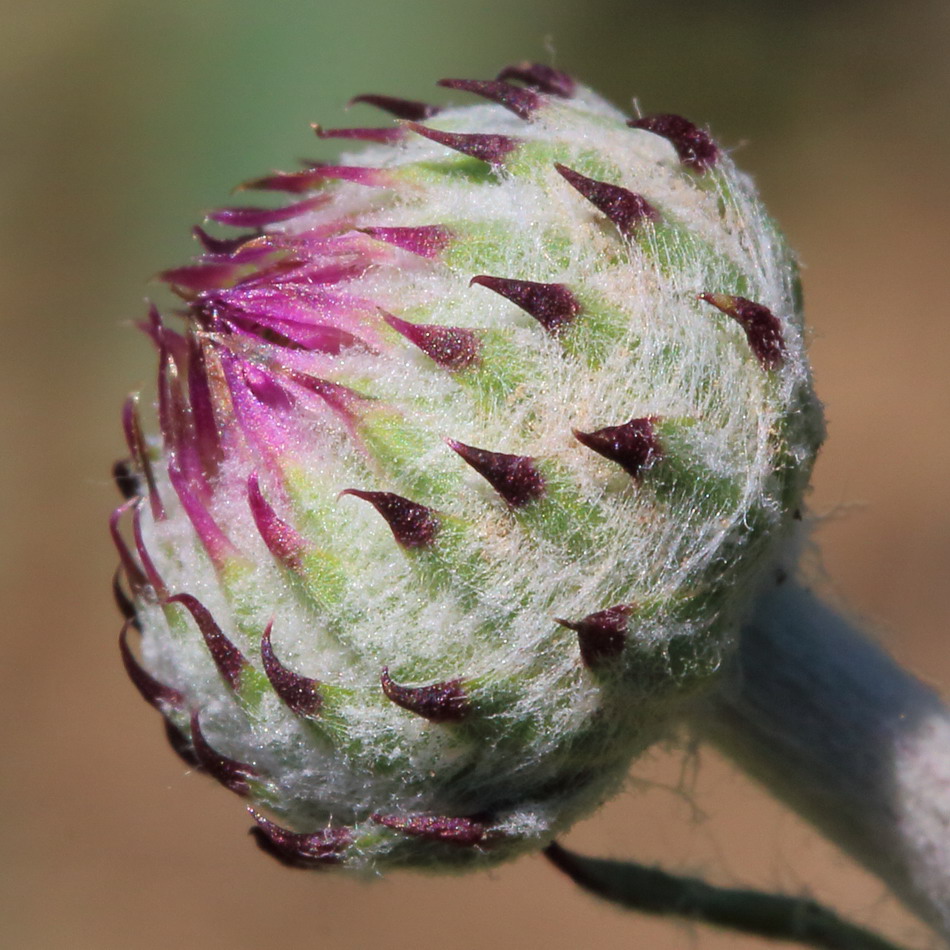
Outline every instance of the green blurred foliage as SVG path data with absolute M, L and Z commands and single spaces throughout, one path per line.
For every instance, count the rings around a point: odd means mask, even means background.
M 432 81 L 444 75 L 485 76 L 507 61 L 551 57 L 621 104 L 636 96 L 646 111 L 674 111 L 703 117 L 727 144 L 750 138 L 765 161 L 790 127 L 849 118 L 842 111 L 886 110 L 913 85 L 923 110 L 937 57 L 930 47 L 945 37 L 928 22 L 942 17 L 937 3 L 819 2 L 604 0 L 483 0 L 471 3 L 426 0 L 327 2 L 323 0 L 165 0 L 155 3 L 108 0 L 6 0 L 0 76 L 4 129 L 0 166 L 0 196 L 6 258 L 52 256 L 75 263 L 80 281 L 90 284 L 89 258 L 105 280 L 96 284 L 98 306 L 132 306 L 139 282 L 158 266 L 178 260 L 188 248 L 182 236 L 196 211 L 225 201 L 227 186 L 301 154 L 320 154 L 308 135 L 307 122 L 338 123 L 343 105 L 354 92 L 385 90 L 412 97 L 433 97 Z M 949 135 L 946 124 L 935 123 L 936 135 Z

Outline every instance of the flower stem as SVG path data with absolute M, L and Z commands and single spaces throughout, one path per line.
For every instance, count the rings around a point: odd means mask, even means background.
M 790 580 L 765 592 L 741 635 L 736 665 L 710 703 L 695 711 L 694 728 L 863 865 L 880 877 L 900 900 L 945 937 L 950 936 L 950 713 L 932 690 L 902 668 L 849 621 Z
M 834 913 L 809 899 L 764 893 L 746 889 L 716 887 L 696 878 L 673 875 L 659 869 L 628 862 L 591 858 L 574 853 L 553 842 L 545 850 L 546 857 L 578 885 L 604 899 L 632 910 L 707 924 L 772 940 L 792 941 L 823 950 L 901 950 L 896 945 L 875 934 L 844 921 Z

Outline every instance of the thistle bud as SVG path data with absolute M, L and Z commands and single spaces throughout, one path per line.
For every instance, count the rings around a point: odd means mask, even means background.
M 205 249 L 193 262 L 162 275 L 184 302 L 172 326 L 153 308 L 144 327 L 159 353 L 153 424 L 140 419 L 140 400 L 130 400 L 123 415 L 130 456 L 115 469 L 125 497 L 110 523 L 120 556 L 121 653 L 131 681 L 164 719 L 177 751 L 247 802 L 261 847 L 297 867 L 484 866 L 543 845 L 619 788 L 630 760 L 663 735 L 683 701 L 711 681 L 730 648 L 755 586 L 789 533 L 823 429 L 806 362 L 795 263 L 747 180 L 706 132 L 676 115 L 630 119 L 562 72 L 522 63 L 489 80 L 444 79 L 442 85 L 481 103 L 446 109 L 375 93 L 352 101 L 396 116 L 385 127 L 317 132 L 370 144 L 336 163 L 271 174 L 245 186 L 292 195 L 286 206 L 223 208 L 210 219 L 243 230 L 235 239 L 196 232 Z

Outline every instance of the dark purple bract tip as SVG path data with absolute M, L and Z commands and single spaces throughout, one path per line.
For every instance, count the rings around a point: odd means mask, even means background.
M 304 869 L 313 869 L 337 863 L 352 841 L 352 832 L 344 826 L 327 828 L 311 833 L 296 833 L 279 826 L 251 808 L 247 810 L 256 823 L 251 833 L 259 847 L 286 866 Z
M 161 603 L 165 602 L 168 597 L 168 590 L 155 565 L 145 544 L 141 521 L 142 507 L 140 503 L 133 506 L 132 515 L 133 537 L 139 559 L 149 584 L 155 594 L 156 599 Z
M 375 823 L 410 836 L 454 844 L 471 846 L 479 843 L 485 835 L 486 829 L 484 824 L 471 818 L 424 815 L 399 816 L 374 813 L 370 818 Z
M 623 187 L 587 177 L 557 162 L 554 167 L 566 181 L 612 221 L 625 237 L 633 237 L 641 224 L 658 220 L 660 213 L 641 196 Z
M 440 523 L 434 512 L 425 506 L 413 502 L 395 493 L 352 489 L 345 489 L 340 495 L 353 495 L 372 504 L 389 525 L 395 539 L 402 547 L 409 549 L 425 548 L 433 543 L 440 527 Z
M 248 479 L 248 502 L 257 529 L 271 554 L 282 564 L 290 570 L 297 571 L 301 570 L 301 562 L 308 549 L 308 544 L 291 525 L 279 517 L 264 496 L 260 487 L 258 473 L 252 472 Z
M 440 224 L 404 227 L 368 227 L 359 229 L 374 239 L 390 244 L 429 259 L 438 258 L 441 252 L 448 246 L 452 239 L 452 232 Z
M 210 654 L 220 674 L 232 689 L 236 690 L 240 688 L 242 674 L 249 669 L 250 665 L 239 649 L 222 631 L 207 608 L 191 594 L 181 593 L 167 599 L 169 603 L 179 603 L 190 612 L 200 630 Z
M 472 330 L 429 324 L 413 324 L 386 312 L 381 312 L 386 323 L 443 368 L 454 371 L 465 369 L 477 363 L 481 346 L 477 334 Z
M 392 127 L 374 128 L 363 127 L 326 129 L 318 124 L 312 124 L 313 130 L 319 139 L 342 139 L 369 142 L 380 144 L 394 144 L 405 138 L 406 133 L 404 129 L 397 126 Z
M 529 118 L 544 104 L 541 96 L 534 90 L 515 86 L 500 80 L 441 79 L 438 85 L 448 88 L 472 93 L 501 105 L 524 120 Z
M 628 618 L 635 608 L 633 604 L 621 604 L 589 615 L 576 622 L 556 618 L 557 622 L 577 633 L 580 652 L 584 664 L 589 668 L 594 668 L 619 656 L 624 648 L 627 634 Z
M 155 601 L 156 596 L 147 579 L 146 575 L 135 560 L 120 530 L 119 524 L 124 514 L 137 504 L 137 500 L 133 498 L 123 503 L 112 512 L 109 519 L 109 528 L 113 543 L 119 555 L 121 568 L 125 575 L 134 597 L 148 596 Z
M 191 717 L 191 737 L 195 755 L 201 767 L 227 788 L 239 795 L 245 796 L 250 793 L 250 781 L 260 776 L 253 766 L 223 756 L 210 746 L 202 733 L 199 722 L 199 714 L 197 710 Z
M 354 96 L 347 105 L 362 103 L 370 105 L 389 113 L 399 119 L 417 121 L 433 117 L 441 111 L 439 107 L 424 102 L 383 95 L 369 94 Z
M 208 219 L 228 226 L 261 228 L 315 211 L 330 200 L 328 194 L 320 194 L 296 203 L 275 208 L 247 207 L 232 207 L 216 210 L 207 215 Z
M 139 417 L 137 400 L 136 396 L 129 396 L 123 405 L 122 418 L 123 429 L 130 454 L 130 462 L 134 469 L 144 475 L 148 491 L 149 501 L 154 521 L 164 520 L 165 512 L 156 485 L 154 474 Z M 153 325 L 160 326 L 160 319 L 156 313 Z
M 228 256 L 234 253 L 246 243 L 256 237 L 255 233 L 244 234 L 231 238 L 217 238 L 208 233 L 205 229 L 199 226 L 193 226 L 192 233 L 209 255 Z
M 477 275 L 470 280 L 470 285 L 475 284 L 483 286 L 506 298 L 538 321 L 544 329 L 555 335 L 566 326 L 570 324 L 581 311 L 581 306 L 571 290 L 566 285 L 558 283 L 546 283 L 497 277 L 484 275 Z
M 681 162 L 685 165 L 699 172 L 706 171 L 714 166 L 719 156 L 719 149 L 709 134 L 681 116 L 673 114 L 656 114 L 627 121 L 627 126 L 648 131 L 668 139 L 674 147 Z
M 361 166 L 321 165 L 313 166 L 297 172 L 278 172 L 249 181 L 240 186 L 240 190 L 249 190 L 279 191 L 294 194 L 316 190 L 329 181 L 347 181 L 371 187 L 385 187 L 391 183 L 391 176 L 385 169 Z
M 470 466 L 491 484 L 505 502 L 515 508 L 522 507 L 545 495 L 545 481 L 531 457 L 489 451 L 473 447 L 451 439 L 446 439 L 447 444 Z
M 322 704 L 318 681 L 295 673 L 281 664 L 274 653 L 271 642 L 272 621 L 267 627 L 262 637 L 261 646 L 261 657 L 265 672 L 275 692 L 293 713 L 299 716 L 310 717 L 317 715 Z
M 737 321 L 744 331 L 751 350 L 762 366 L 768 370 L 774 370 L 781 366 L 784 360 L 785 345 L 780 321 L 768 308 L 743 297 L 720 293 L 704 293 L 699 295 L 699 299 L 706 301 Z
M 448 148 L 493 165 L 501 165 L 508 154 L 520 145 L 520 140 L 513 137 L 499 134 L 448 132 L 427 127 L 414 122 L 408 122 L 407 127 L 418 134 Z
M 311 376 L 295 370 L 287 370 L 286 375 L 295 383 L 310 393 L 319 397 L 332 410 L 349 423 L 358 419 L 362 408 L 366 401 L 366 397 L 347 387 L 337 383 L 317 377 Z
M 142 667 L 134 655 L 128 643 L 128 631 L 133 622 L 129 620 L 123 625 L 119 638 L 120 654 L 126 673 L 145 701 L 164 714 L 170 710 L 180 711 L 184 708 L 185 698 L 181 692 L 160 682 Z
M 187 734 L 165 717 L 164 726 L 166 738 L 172 750 L 189 769 L 204 770 L 195 752 L 191 741 Z
M 606 427 L 589 433 L 573 430 L 574 435 L 582 444 L 625 469 L 631 476 L 637 479 L 652 465 L 662 457 L 662 448 L 657 437 L 654 426 L 655 417 L 633 418 L 623 425 Z
M 498 73 L 497 80 L 517 80 L 548 94 L 566 98 L 572 97 L 576 90 L 576 81 L 567 73 L 544 64 L 523 61 L 519 63 L 505 67 Z
M 471 713 L 471 706 L 460 678 L 419 687 L 410 687 L 401 685 L 392 680 L 387 667 L 382 670 L 380 681 L 383 692 L 393 703 L 434 723 L 456 722 L 464 719 Z
M 138 478 L 129 459 L 121 459 L 114 463 L 112 469 L 113 480 L 122 498 L 126 501 L 140 497 L 140 488 Z
M 121 581 L 121 568 L 117 568 L 113 575 L 112 588 L 114 601 L 122 616 L 124 621 L 128 621 L 130 625 L 140 629 L 135 603 L 123 589 Z

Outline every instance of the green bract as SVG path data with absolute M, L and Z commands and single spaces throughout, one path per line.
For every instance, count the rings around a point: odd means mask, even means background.
M 123 656 L 134 683 L 165 718 L 177 749 L 253 804 L 259 842 L 286 862 L 306 866 L 484 865 L 542 845 L 617 788 L 631 759 L 663 734 L 679 703 L 716 674 L 749 598 L 795 515 L 822 431 L 804 352 L 794 262 L 753 191 L 704 131 L 673 115 L 628 119 L 563 72 L 521 64 L 489 82 L 443 82 L 489 103 L 445 110 L 380 96 L 358 97 L 407 120 L 387 128 L 321 131 L 374 144 L 338 165 L 317 165 L 250 184 L 298 196 L 286 208 L 226 208 L 211 219 L 252 230 L 234 240 L 201 236 L 206 250 L 196 262 L 164 275 L 186 303 L 183 331 L 169 328 L 153 310 L 147 329 L 160 352 L 156 441 L 145 437 L 134 400 L 124 414 L 131 456 L 118 470 L 129 499 L 112 518 L 125 578 Z M 128 643 L 128 627 L 141 629 L 141 651 Z

